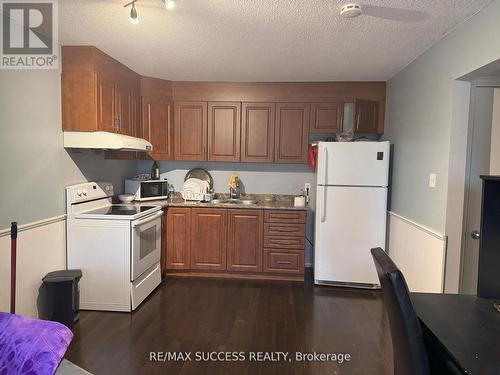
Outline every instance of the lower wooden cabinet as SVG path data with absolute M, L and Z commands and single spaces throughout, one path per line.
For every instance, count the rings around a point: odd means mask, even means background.
M 239 210 L 228 210 L 228 236 L 227 259 L 227 270 L 233 271 L 258 272 L 262 272 L 262 243 L 263 221 L 263 215 L 262 210 L 251 210 L 247 209 Z
M 165 264 L 167 269 L 190 269 L 191 227 L 191 208 L 184 208 L 174 207 L 167 210 L 165 228 L 164 232 L 166 236 L 165 241 L 166 245 L 165 258 Z
M 226 270 L 226 233 L 227 209 L 193 208 L 191 211 L 191 269 L 206 270 Z
M 225 277 L 265 278 L 302 280 L 304 273 L 304 258 L 306 211 L 296 211 L 249 209 L 201 208 L 171 207 L 167 209 L 165 230 L 166 240 L 165 261 L 166 269 L 173 273 L 209 276 L 214 275 Z
M 279 273 L 292 274 L 304 274 L 304 251 L 284 251 L 273 249 L 264 249 L 264 271 L 267 272 Z

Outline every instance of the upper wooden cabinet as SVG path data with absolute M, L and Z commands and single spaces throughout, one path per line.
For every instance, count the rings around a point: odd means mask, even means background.
M 226 231 L 227 209 L 193 208 L 191 211 L 191 258 L 190 262 L 191 269 L 206 270 L 226 270 Z
M 175 111 L 174 118 L 174 138 L 175 160 L 189 160 L 202 161 L 207 159 L 207 102 L 174 102 Z
M 275 103 L 242 103 L 242 110 L 241 151 L 241 162 L 248 162 L 271 163 L 274 161 L 275 112 Z
M 215 161 L 236 162 L 240 162 L 240 143 L 241 115 L 240 111 L 241 107 L 241 103 L 237 102 L 208 102 L 208 161 Z
M 159 95 L 146 95 L 142 97 L 143 137 L 153 145 L 153 151 L 150 156 L 156 160 L 170 160 L 174 159 L 173 144 L 172 103 L 169 98 Z
M 94 47 L 86 46 L 63 46 L 62 52 L 61 96 L 62 104 L 62 129 L 68 131 L 106 131 L 132 135 L 134 126 L 132 98 L 137 97 L 139 92 L 139 75 Z
M 372 100 L 368 100 L 356 99 L 355 102 L 354 129 L 353 129 L 355 133 L 378 133 L 378 122 L 379 118 L 378 109 L 378 102 Z
M 275 143 L 275 163 L 307 163 L 308 138 L 310 110 L 309 103 L 278 103 L 276 106 L 276 120 Z
M 324 134 L 331 133 L 337 133 L 342 131 L 342 125 L 343 111 L 344 107 L 343 103 L 311 103 L 310 122 L 310 133 L 320 133 Z

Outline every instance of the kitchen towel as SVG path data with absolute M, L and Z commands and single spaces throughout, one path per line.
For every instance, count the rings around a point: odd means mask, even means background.
M 315 169 L 317 160 L 318 145 L 309 145 L 308 152 L 308 167 Z

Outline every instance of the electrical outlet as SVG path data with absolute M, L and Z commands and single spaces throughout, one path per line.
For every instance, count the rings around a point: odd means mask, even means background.
M 437 180 L 437 175 L 433 173 L 431 173 L 430 175 L 429 173 L 429 178 L 428 187 L 433 188 L 437 187 L 436 186 Z
M 306 193 L 309 193 L 310 195 L 311 189 L 311 184 L 309 183 L 305 183 L 304 188 L 304 193 L 308 194 Z

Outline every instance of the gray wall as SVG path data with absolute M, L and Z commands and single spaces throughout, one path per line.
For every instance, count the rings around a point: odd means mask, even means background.
M 181 191 L 185 175 L 188 170 L 195 167 L 201 167 L 207 169 L 211 174 L 214 180 L 214 188 L 216 192 L 228 193 L 227 183 L 232 172 L 237 172 L 244 187 L 246 193 L 265 194 L 293 194 L 298 195 L 306 182 L 311 183 L 311 196 L 310 207 L 315 207 L 315 173 L 305 165 L 284 165 L 215 163 L 181 162 L 161 162 L 162 177 L 168 179 L 174 186 L 176 191 Z M 312 208 L 308 214 L 307 235 L 308 240 L 305 257 L 306 264 L 311 264 L 313 260 L 312 242 L 314 244 L 314 212 Z M 149 173 L 153 162 L 147 161 L 138 161 L 138 173 Z
M 452 100 L 454 93 L 453 81 L 478 68 L 500 58 L 500 43 L 492 43 L 500 34 L 500 1 L 496 0 L 477 15 L 467 21 L 427 51 L 404 69 L 388 82 L 388 97 L 384 140 L 390 140 L 394 145 L 394 155 L 391 209 L 398 214 L 430 227 L 445 234 L 448 188 L 448 172 L 450 152 L 450 141 L 452 125 Z M 429 173 L 438 173 L 437 189 L 429 189 L 427 185 Z
M 64 187 L 69 184 L 96 179 L 106 179 L 118 184 L 118 191 L 121 191 L 124 178 L 135 173 L 135 162 L 105 160 L 102 154 L 97 154 L 87 151 L 82 154 L 68 154 L 62 145 L 60 90 L 60 72 L 48 70 L 32 71 L 3 71 L 0 76 L 0 229 L 8 227 L 11 221 L 17 221 L 21 224 L 55 216 L 65 213 L 64 200 Z

